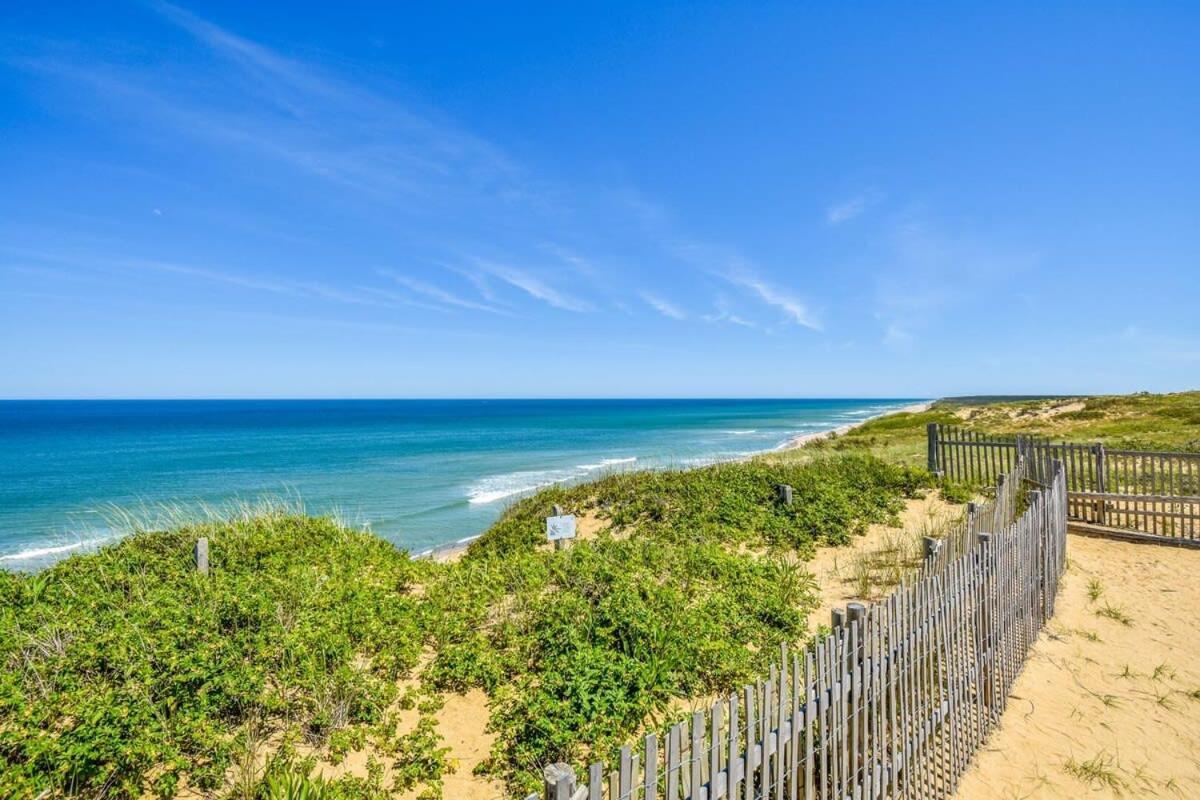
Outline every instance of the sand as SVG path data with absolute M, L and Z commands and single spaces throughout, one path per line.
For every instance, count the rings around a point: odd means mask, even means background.
M 490 753 L 496 735 L 486 730 L 490 718 L 487 695 L 481 690 L 473 689 L 461 694 L 447 693 L 440 695 L 444 705 L 436 714 L 438 732 L 442 738 L 441 746 L 448 748 L 447 759 L 452 769 L 443 778 L 444 797 L 465 800 L 502 800 L 508 797 L 502 783 L 475 775 L 474 770 Z M 383 768 L 383 786 L 391 788 L 396 758 L 379 753 L 369 742 L 364 749 L 352 751 L 335 766 L 323 758 L 324 752 L 301 747 L 302 755 L 317 755 L 318 763 L 314 773 L 328 779 L 350 776 L 366 779 L 370 760 L 375 757 Z M 398 704 L 390 710 L 397 712 L 399 733 L 404 734 L 414 729 L 420 716 L 416 709 L 399 710 Z M 397 795 L 398 800 L 416 800 L 424 789 L 423 785 Z M 399 682 L 401 690 L 419 685 L 416 676 Z
M 877 600 L 892 588 L 886 569 L 880 569 L 880 564 L 895 563 L 910 569 L 919 565 L 923 535 L 935 533 L 945 524 L 961 517 L 965 506 L 946 503 L 938 492 L 930 491 L 923 499 L 907 500 L 898 527 L 879 524 L 870 526 L 866 534 L 855 538 L 847 546 L 818 548 L 815 555 L 806 565 L 816 579 L 820 604 L 809 617 L 809 629 L 815 632 L 819 625 L 830 625 L 832 609 L 845 607 L 848 602 L 870 603 Z M 864 559 L 872 568 L 872 578 L 865 593 L 858 566 Z
M 803 447 L 811 443 L 832 437 L 844 435 L 854 429 L 870 421 L 881 417 L 899 413 L 921 413 L 930 409 L 934 401 L 928 401 L 914 404 L 873 416 L 828 430 L 804 434 L 792 438 L 776 449 L 778 451 L 789 450 Z
M 1136 544 L 1072 535 L 1068 545 L 1069 563 L 1056 614 L 1034 647 L 1025 670 L 1015 683 L 1006 715 L 963 779 L 956 797 L 962 800 L 1012 800 L 1016 798 L 1200 797 L 1200 694 L 1200 667 L 1194 660 L 1200 649 L 1200 551 Z M 830 611 L 851 601 L 876 599 L 888 586 L 873 582 L 864 598 L 854 568 L 860 558 L 875 561 L 898 549 L 917 547 L 921 535 L 962 512 L 931 492 L 925 499 L 908 501 L 900 528 L 876 525 L 845 548 L 820 548 L 807 565 L 819 585 L 820 606 L 810 617 L 810 627 L 828 623 Z M 446 797 L 482 800 L 504 796 L 500 785 L 474 777 L 470 772 L 491 746 L 491 736 L 484 732 L 488 716 L 486 697 L 476 691 L 464 696 L 449 696 L 438 723 L 459 769 L 446 779 Z M 1099 613 L 1107 609 L 1127 617 L 1130 625 Z M 1102 592 L 1096 601 L 1088 596 L 1094 580 Z
M 1200 551 L 1130 543 L 1071 535 L 1068 544 L 1069 564 L 1054 617 L 1033 648 L 1025 670 L 1016 681 L 999 729 L 995 731 L 962 781 L 956 797 L 962 800 L 1008 800 L 1012 798 L 1151 797 L 1200 798 L 1200 614 Z M 1128 618 L 1128 625 L 1101 613 L 1112 608 L 1111 616 Z M 1095 601 L 1089 595 L 1089 585 L 1102 591 Z

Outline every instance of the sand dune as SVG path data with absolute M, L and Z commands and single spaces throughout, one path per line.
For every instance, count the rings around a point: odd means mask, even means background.
M 1200 551 L 1124 543 L 1072 535 L 1068 544 L 1069 565 L 1054 618 L 1036 644 L 1023 674 L 1017 679 L 1003 720 L 964 778 L 956 796 L 962 800 L 1011 800 L 1015 798 L 1150 797 L 1200 798 L 1200 620 Z

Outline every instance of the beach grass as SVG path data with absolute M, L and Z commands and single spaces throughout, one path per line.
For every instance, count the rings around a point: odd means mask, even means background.
M 756 676 L 781 643 L 804 642 L 816 589 L 802 562 L 817 543 L 841 544 L 873 523 L 893 520 L 904 500 L 928 486 L 926 474 L 863 455 L 844 455 L 806 464 L 732 463 L 685 471 L 614 474 L 590 485 L 554 488 L 517 503 L 454 564 L 415 559 L 380 538 L 282 505 L 236 509 L 224 520 L 211 510 L 190 521 L 180 509 L 125 517 L 134 534 L 96 553 L 72 557 L 38 574 L 0 576 L 0 655 L 9 667 L 0 681 L 0 796 L 35 795 L 44 790 L 103 793 L 110 797 L 173 796 L 183 787 L 265 796 L 323 764 L 367 749 L 379 765 L 374 780 L 339 778 L 320 785 L 341 797 L 372 797 L 409 789 L 437 797 L 448 765 L 435 728 L 438 705 L 447 692 L 485 690 L 497 745 L 482 769 L 518 793 L 535 787 L 541 764 L 608 756 L 633 733 L 666 724 L 678 702 L 713 695 Z M 595 521 L 596 535 L 560 552 L 545 547 L 544 518 L 555 504 Z M 191 551 L 200 535 L 209 538 L 213 573 L 206 578 L 195 571 Z M 795 502 L 785 506 L 775 500 L 778 482 L 794 486 Z M 416 722 L 401 730 L 404 702 L 421 710 Z M 171 524 L 169 530 L 145 530 L 146 522 Z
M 552 487 L 517 502 L 452 564 L 414 558 L 383 540 L 333 519 L 308 517 L 294 502 L 193 512 L 183 508 L 116 515 L 132 535 L 95 553 L 74 556 L 40 573 L 0 575 L 0 796 L 176 797 L 184 788 L 220 796 L 378 798 L 402 791 L 436 798 L 453 768 L 436 726 L 441 704 L 456 692 L 484 692 L 486 721 L 496 745 L 477 770 L 515 794 L 536 790 L 542 764 L 606 758 L 639 732 L 661 730 L 687 707 L 757 677 L 779 645 L 806 642 L 818 589 L 804 564 L 818 545 L 845 545 L 873 523 L 894 523 L 906 500 L 931 490 L 934 480 L 924 471 L 925 427 L 930 421 L 1117 445 L 1195 448 L 1200 440 L 1200 392 L 1181 395 L 936 403 L 926 411 L 892 414 L 799 450 L 695 469 L 616 473 L 585 485 Z M 923 530 L 899 533 L 854 564 L 866 597 L 896 582 L 914 560 L 915 542 L 940 524 L 931 518 Z M 582 540 L 559 552 L 545 544 L 544 519 L 557 505 L 580 518 Z M 210 540 L 213 570 L 208 578 L 195 573 L 191 550 L 200 535 Z M 1106 597 L 1092 612 L 1122 627 L 1133 621 Z M 354 775 L 326 769 L 365 753 L 365 767 Z M 777 484 L 793 486 L 792 505 L 777 500 Z M 947 497 L 971 488 L 944 486 Z
M 1102 443 L 1111 448 L 1200 452 L 1200 391 L 1172 393 L 992 400 L 986 397 L 938 400 L 922 411 L 894 413 L 871 419 L 847 431 L 813 441 L 802 449 L 784 450 L 763 457 L 784 462 L 805 462 L 829 453 L 865 452 L 888 462 L 918 467 L 926 464 L 926 427 L 932 423 L 957 425 L 982 433 L 1039 435 L 1056 441 Z

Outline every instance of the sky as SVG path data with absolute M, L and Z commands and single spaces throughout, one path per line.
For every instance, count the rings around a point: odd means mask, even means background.
M 359 3 L 5 2 L 0 9 L 0 397 L 930 397 L 956 394 L 1169 391 L 1200 386 L 1200 5 L 1181 3 Z

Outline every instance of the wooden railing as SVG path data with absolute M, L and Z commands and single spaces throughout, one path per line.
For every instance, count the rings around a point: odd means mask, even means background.
M 989 435 L 948 425 L 930 424 L 928 431 L 929 470 L 943 474 L 951 480 L 976 485 L 991 483 L 1022 455 L 1036 474 L 1050 459 L 1062 460 L 1066 474 L 1069 518 L 1079 523 L 1122 530 L 1134 535 L 1200 547 L 1200 453 L 1112 450 L 1099 443 L 1056 443 L 1038 437 Z
M 769 674 L 667 730 L 621 750 L 615 764 L 594 763 L 579 784 L 573 769 L 561 763 L 547 767 L 545 797 L 557 800 L 824 800 L 850 798 L 942 798 L 950 796 L 972 757 L 998 721 L 1027 652 L 1052 611 L 1065 560 L 1067 489 L 1062 464 L 1047 467 L 1046 488 L 1028 491 L 1018 516 L 1015 489 L 1000 489 L 989 517 L 976 514 L 958 540 L 934 547 L 918 575 L 872 606 L 853 604 L 835 617 L 833 631 L 796 655 L 783 650 Z M 1010 472 L 1022 476 L 1028 465 L 1014 461 Z

